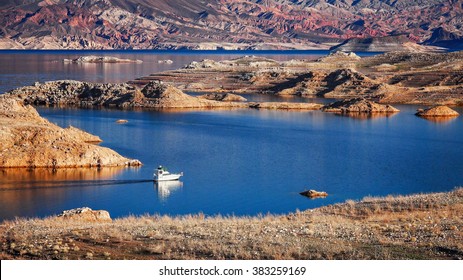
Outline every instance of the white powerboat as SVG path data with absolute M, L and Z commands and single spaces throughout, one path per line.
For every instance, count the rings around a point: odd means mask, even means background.
M 161 181 L 170 181 L 179 180 L 180 177 L 183 176 L 183 172 L 177 174 L 168 172 L 166 168 L 162 166 L 159 166 L 155 171 L 154 175 L 153 176 L 154 181 L 158 182 Z

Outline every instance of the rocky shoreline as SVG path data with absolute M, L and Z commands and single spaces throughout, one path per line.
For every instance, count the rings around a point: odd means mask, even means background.
M 208 109 L 221 108 L 242 108 L 298 110 L 317 110 L 321 108 L 322 104 L 308 103 L 266 102 L 247 102 L 241 96 L 229 94 L 204 95 L 197 97 L 186 94 L 182 91 L 175 87 L 159 81 L 151 81 L 141 88 L 127 84 L 106 84 L 92 83 L 68 80 L 37 83 L 35 85 L 23 87 L 13 90 L 4 94 L 5 97 L 14 99 L 31 105 L 46 106 L 64 106 L 89 107 L 111 107 L 129 109 L 137 108 L 154 109 L 199 109 L 204 108 Z
M 41 117 L 33 107 L 24 105 L 19 101 L 3 96 L 0 99 L 0 168 L 34 168 L 43 167 L 50 168 L 81 167 L 137 166 L 141 165 L 141 161 L 125 158 L 111 149 L 95 145 L 102 141 L 98 136 L 93 135 L 71 126 L 64 129 L 52 123 Z
M 457 188 L 450 192 L 379 198 L 366 198 L 358 202 L 351 201 L 286 215 L 269 215 L 257 217 L 207 217 L 201 214 L 177 217 L 157 216 L 130 217 L 112 220 L 106 211 L 96 211 L 86 208 L 65 211 L 60 215 L 43 219 L 17 219 L 0 223 L 0 237 L 1 241 L 0 256 L 3 260 L 8 259 L 245 259 L 339 259 L 437 259 L 463 259 L 463 237 L 461 229 L 463 225 L 463 188 Z

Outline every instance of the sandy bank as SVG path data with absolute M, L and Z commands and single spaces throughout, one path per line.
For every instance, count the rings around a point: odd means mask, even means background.
M 4 222 L 0 225 L 1 259 L 210 259 L 463 259 L 463 219 L 463 188 L 458 188 L 451 192 L 379 198 L 366 198 L 359 202 L 353 201 L 281 216 L 245 217 L 207 217 L 201 215 L 173 217 L 163 216 L 152 216 L 130 217 L 108 221 L 88 221 L 52 217 L 44 219 L 22 219 Z

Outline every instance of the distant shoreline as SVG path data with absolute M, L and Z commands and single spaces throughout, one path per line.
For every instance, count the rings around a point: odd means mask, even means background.
M 174 54 L 223 54 L 236 54 L 240 55 L 251 54 L 289 54 L 293 55 L 298 54 L 304 55 L 309 54 L 314 54 L 323 56 L 333 52 L 328 49 L 324 50 L 189 50 L 185 49 L 177 50 L 167 50 L 169 49 L 161 50 L 156 49 L 150 50 L 146 49 L 142 50 L 124 49 L 110 49 L 106 50 L 96 49 L 90 49 L 82 50 L 76 49 L 74 50 L 62 49 L 0 49 L 0 54 L 11 53 L 61 53 L 65 54 L 70 53 L 145 53 Z M 357 55 L 362 56 L 371 56 L 384 53 L 382 52 L 356 52 Z

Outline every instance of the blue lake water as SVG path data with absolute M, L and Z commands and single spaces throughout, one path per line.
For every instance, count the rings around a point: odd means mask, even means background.
M 463 117 L 444 122 L 433 122 L 413 116 L 417 106 L 399 105 L 401 112 L 388 117 L 360 119 L 319 112 L 299 112 L 256 110 L 177 111 L 173 112 L 46 108 L 38 108 L 41 115 L 61 126 L 73 125 L 100 136 L 104 141 L 101 145 L 114 149 L 124 156 L 141 160 L 145 164 L 138 168 L 124 168 L 41 170 L 0 170 L 0 219 L 9 219 L 19 216 L 31 217 L 52 215 L 67 209 L 88 206 L 94 209 L 106 209 L 115 217 L 156 213 L 174 215 L 195 213 L 231 215 L 255 215 L 261 213 L 286 213 L 369 196 L 379 196 L 450 190 L 463 184 Z M 153 169 L 162 163 L 172 171 L 183 171 L 185 175 L 179 184 L 157 186 L 151 181 Z M 311 200 L 299 195 L 299 192 L 310 188 L 329 192 L 328 198 Z M 128 119 L 128 124 L 115 124 L 117 119 Z M 190 56 L 188 60 L 199 60 Z M 456 109 L 463 114 L 462 108 Z

